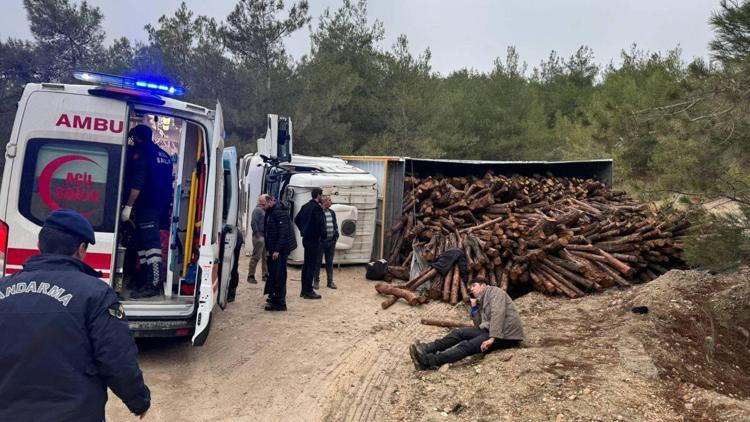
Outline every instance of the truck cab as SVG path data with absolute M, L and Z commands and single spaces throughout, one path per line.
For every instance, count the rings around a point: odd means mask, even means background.
M 96 244 L 90 246 L 85 262 L 101 273 L 101 281 L 110 284 L 120 297 L 135 336 L 191 336 L 194 345 L 202 345 L 207 338 L 215 305 L 226 306 L 227 276 L 231 271 L 233 253 L 222 254 L 223 249 L 234 247 L 232 233 L 237 227 L 237 187 L 231 178 L 237 176 L 237 153 L 225 150 L 221 105 L 217 103 L 214 110 L 174 99 L 183 89 L 166 83 L 88 72 L 76 72 L 76 78 L 88 84 L 28 83 L 19 102 L 11 136 L 6 146 L 6 161 L 0 191 L 0 239 L 3 276 L 21 271 L 25 259 L 39 253 L 36 244 L 39 231 L 48 214 L 59 208 L 73 208 L 90 221 L 95 230 Z M 172 196 L 164 199 L 172 214 L 161 226 L 163 269 L 162 290 L 158 296 L 138 299 L 132 297 L 132 286 L 139 276 L 138 256 L 134 256 L 133 223 L 120 221 L 120 211 L 124 203 L 129 129 L 141 123 L 153 131 L 153 142 L 172 158 Z
M 336 264 L 368 263 L 371 259 L 377 207 L 377 178 L 363 170 L 353 167 L 341 159 L 332 157 L 315 157 L 293 154 L 292 123 L 290 117 L 268 114 L 266 136 L 258 140 L 258 152 L 246 155 L 242 160 L 241 190 L 243 198 L 241 224 L 248 231 L 251 216 L 259 194 L 267 193 L 281 200 L 290 210 L 290 217 L 294 217 L 309 200 L 312 188 L 321 188 L 325 194 L 330 195 L 333 201 L 332 209 L 336 214 L 339 225 L 339 233 L 334 260 Z M 305 258 L 303 248 L 298 248 L 289 255 L 289 263 L 301 264 Z M 303 242 L 297 227 L 292 226 L 299 245 Z M 245 252 L 250 253 L 252 245 L 246 245 Z

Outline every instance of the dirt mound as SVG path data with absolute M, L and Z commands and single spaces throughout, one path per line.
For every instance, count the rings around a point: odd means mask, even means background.
M 732 415 L 731 409 L 727 407 L 721 397 L 746 400 L 750 399 L 750 318 L 750 274 L 746 269 L 737 273 L 717 276 L 695 271 L 672 271 L 661 278 L 659 283 L 646 286 L 630 300 L 632 304 L 642 304 L 652 310 L 653 325 L 642 331 L 644 346 L 659 370 L 660 377 L 672 387 L 672 391 L 667 391 L 666 399 L 672 398 L 672 405 L 678 408 L 684 407 L 690 417 L 721 418 L 724 413 Z

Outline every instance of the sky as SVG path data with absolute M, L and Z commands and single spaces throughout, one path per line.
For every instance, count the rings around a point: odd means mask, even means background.
M 583 44 L 593 49 L 597 63 L 605 65 L 613 61 L 617 64 L 621 50 L 628 50 L 634 42 L 641 49 L 653 52 L 664 52 L 679 46 L 686 62 L 698 57 L 708 58 L 708 44 L 713 37 L 707 18 L 719 8 L 719 0 L 371 0 L 367 3 L 370 22 L 378 20 L 384 24 L 386 35 L 380 47 L 390 50 L 401 33 L 407 35 L 412 53 L 416 56 L 429 47 L 432 53 L 431 68 L 443 75 L 464 68 L 485 72 L 492 70 L 496 57 L 505 58 L 507 46 L 515 46 L 521 57 L 532 68 L 547 58 L 553 49 L 562 57 L 569 57 Z M 174 14 L 182 0 L 89 0 L 89 4 L 99 6 L 104 16 L 104 26 L 108 42 L 123 35 L 134 40 L 146 41 L 145 24 L 156 24 L 160 16 Z M 22 0 L 3 0 L 3 11 L 0 15 L 0 38 L 31 38 Z M 206 15 L 222 21 L 235 6 L 237 0 L 186 0 L 188 7 L 197 15 Z M 296 59 L 310 51 L 309 28 L 304 28 L 285 40 L 287 51 Z M 316 28 L 319 16 L 327 8 L 334 10 L 342 4 L 342 0 L 310 0 L 311 27 Z

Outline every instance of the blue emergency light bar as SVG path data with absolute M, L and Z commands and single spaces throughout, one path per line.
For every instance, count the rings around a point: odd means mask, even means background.
M 73 75 L 75 79 L 93 84 L 144 91 L 156 94 L 172 96 L 179 96 L 185 94 L 185 88 L 170 84 L 163 81 L 154 81 L 145 79 L 94 72 L 82 71 L 75 71 Z

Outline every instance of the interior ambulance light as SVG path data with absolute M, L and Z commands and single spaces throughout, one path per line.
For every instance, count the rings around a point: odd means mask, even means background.
M 162 95 L 177 96 L 185 94 L 185 89 L 179 86 L 166 83 L 162 81 L 152 81 L 147 79 L 107 74 L 95 72 L 79 71 L 75 71 L 73 74 L 75 78 L 82 81 L 105 86 L 139 90 Z

